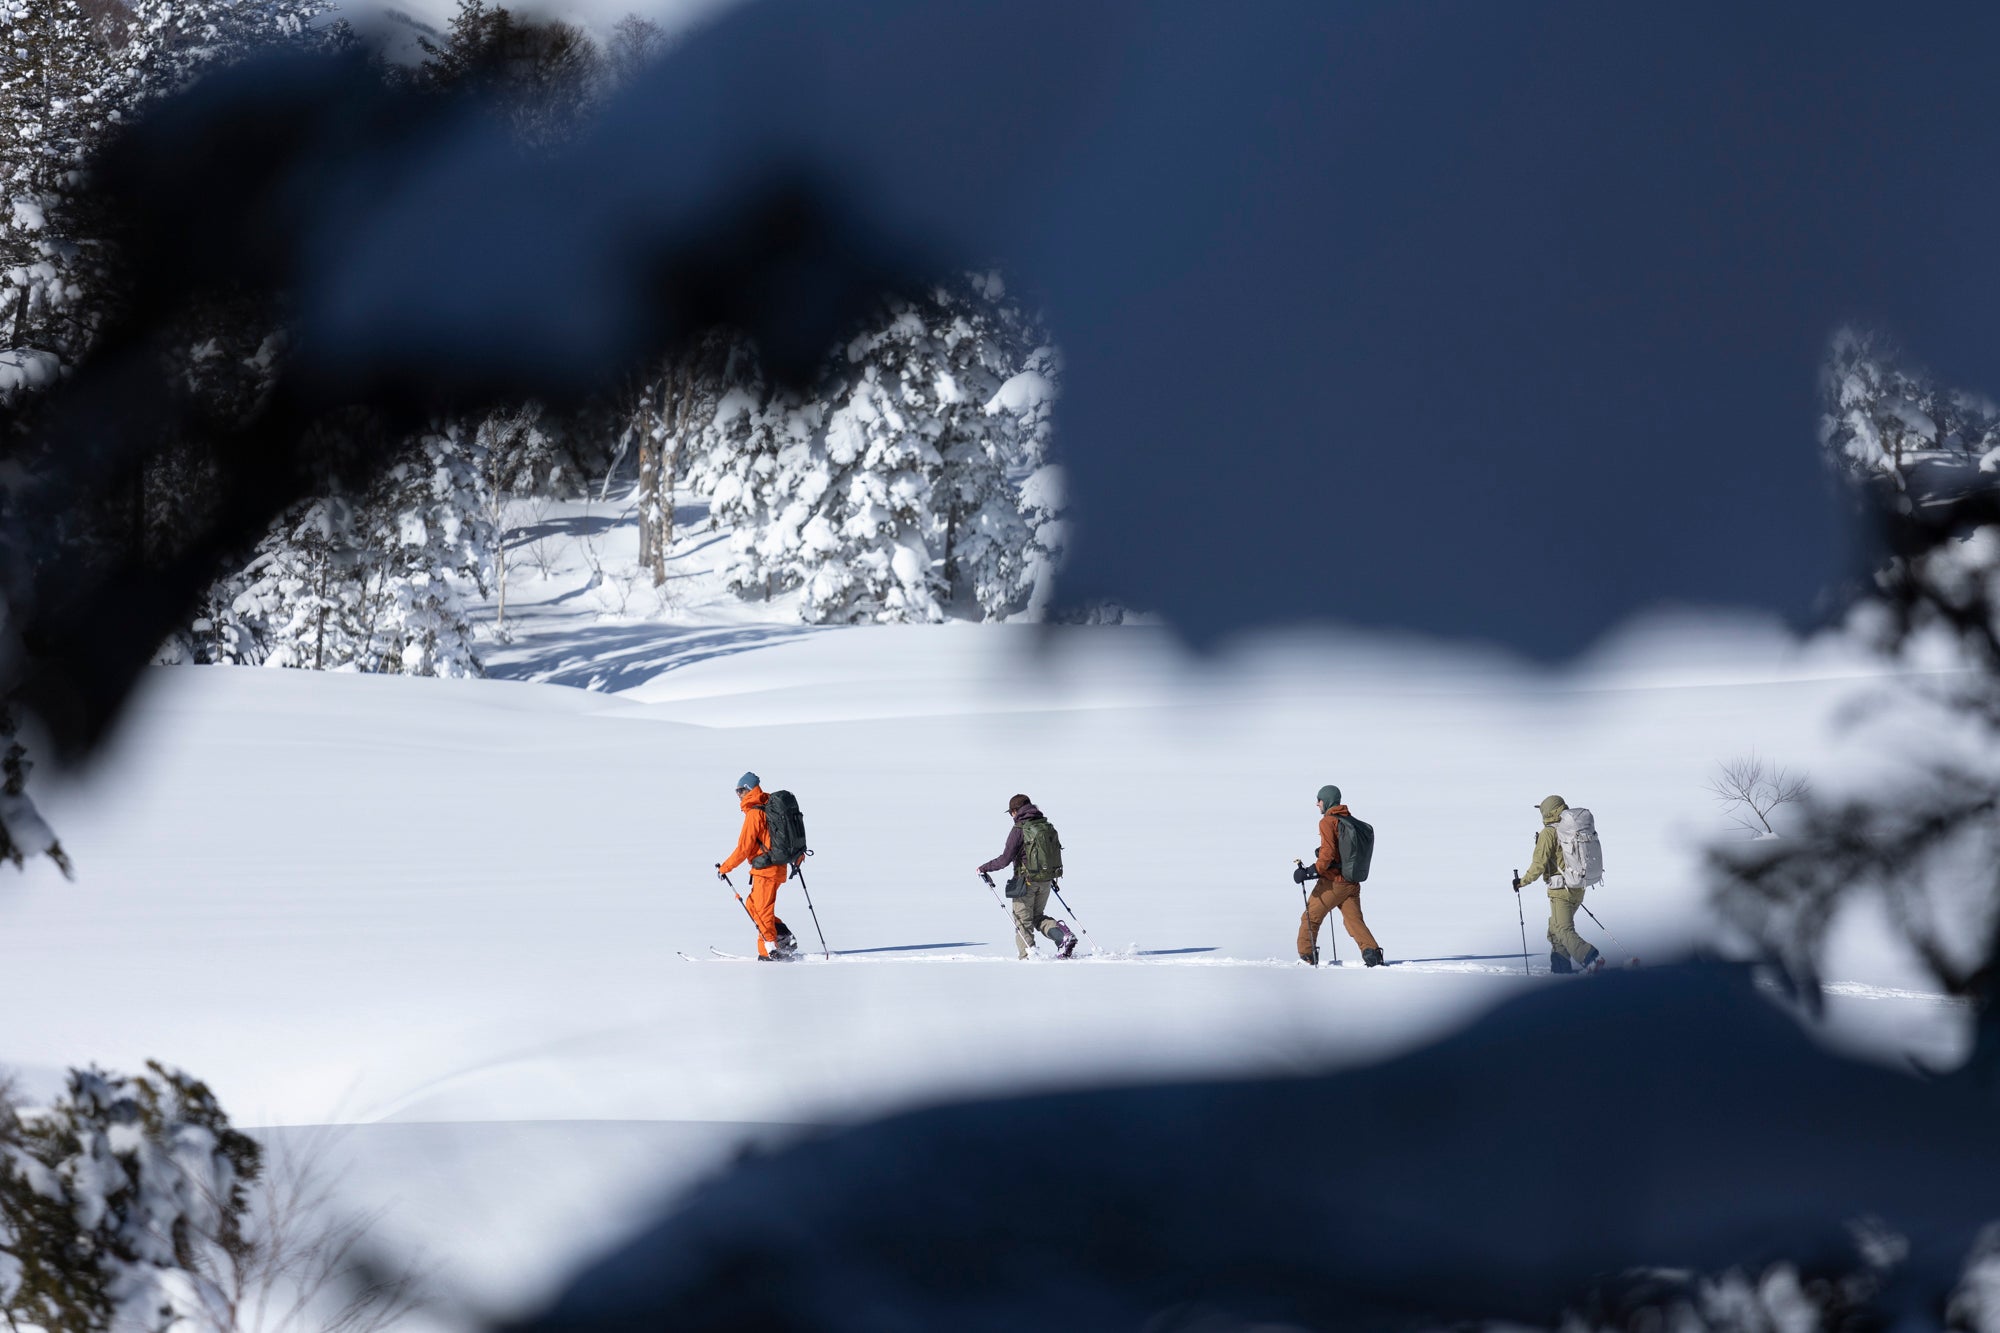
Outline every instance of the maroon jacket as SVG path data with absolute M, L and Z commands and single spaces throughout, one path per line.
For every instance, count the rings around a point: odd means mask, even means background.
M 1027 804 L 1014 813 L 1014 827 L 1010 830 L 1001 855 L 979 867 L 981 873 L 992 873 L 1018 864 L 1023 850 L 1023 837 L 1020 826 L 1027 819 L 1044 817 L 1034 804 Z

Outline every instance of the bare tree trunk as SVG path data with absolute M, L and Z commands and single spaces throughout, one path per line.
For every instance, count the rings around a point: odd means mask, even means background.
M 504 527 L 496 517 L 496 525 L 499 529 L 496 545 L 495 569 L 497 588 L 497 628 L 504 630 L 506 609 L 507 573 L 507 547 Z M 500 508 L 496 491 L 496 511 Z
M 657 498 L 660 468 L 659 414 L 655 406 L 651 384 L 646 384 L 640 391 L 641 413 L 637 427 L 639 434 L 639 473 L 637 491 L 639 511 L 639 564 L 653 571 L 656 585 L 664 580 Z M 670 372 L 663 365 L 662 376 Z
M 323 670 L 324 648 L 324 632 L 327 606 L 326 591 L 328 559 L 323 553 L 318 563 L 316 592 L 319 605 L 317 614 L 314 670 Z
M 691 357 L 668 369 L 663 377 L 661 421 L 662 449 L 661 467 L 656 490 L 657 515 L 659 534 L 652 567 L 654 587 L 662 586 L 666 580 L 666 561 L 671 552 L 675 524 L 674 487 L 682 439 L 686 429 L 695 389 L 695 366 Z

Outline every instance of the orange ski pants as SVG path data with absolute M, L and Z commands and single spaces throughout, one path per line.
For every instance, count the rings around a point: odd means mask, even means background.
M 1320 927 L 1330 913 L 1337 908 L 1348 933 L 1362 950 L 1380 947 L 1363 919 L 1359 898 L 1359 886 L 1335 875 L 1318 880 L 1302 915 L 1298 939 L 1298 955 L 1308 957 L 1316 948 Z
M 747 900 L 747 908 L 759 931 L 758 951 L 761 956 L 769 953 L 769 947 L 778 940 L 776 904 L 778 890 L 788 877 L 786 866 L 776 866 L 766 869 L 751 869 L 751 890 Z

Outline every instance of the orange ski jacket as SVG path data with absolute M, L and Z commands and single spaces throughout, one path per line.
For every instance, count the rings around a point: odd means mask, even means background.
M 769 849 L 770 838 L 766 809 L 766 795 L 760 785 L 740 793 L 740 806 L 745 816 L 737 846 L 725 861 L 720 864 L 720 871 L 725 874 L 757 855 Z

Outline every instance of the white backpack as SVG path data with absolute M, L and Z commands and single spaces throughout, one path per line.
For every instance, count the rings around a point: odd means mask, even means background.
M 1602 881 L 1604 870 L 1601 847 L 1591 812 L 1586 808 L 1570 807 L 1559 817 L 1555 827 L 1564 868 L 1556 877 L 1556 881 L 1562 888 L 1586 888 Z

